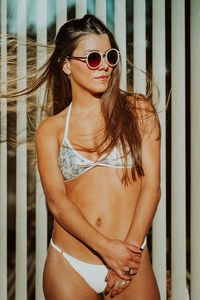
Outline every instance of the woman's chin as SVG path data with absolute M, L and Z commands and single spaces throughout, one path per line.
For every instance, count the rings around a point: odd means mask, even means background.
M 96 87 L 96 88 L 91 90 L 92 93 L 95 94 L 101 94 L 105 92 L 106 91 L 108 86 L 106 85 L 107 86 L 102 86 Z

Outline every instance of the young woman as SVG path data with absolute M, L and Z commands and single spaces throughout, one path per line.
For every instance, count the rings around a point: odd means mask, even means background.
M 48 206 L 54 217 L 54 228 L 44 270 L 44 292 L 46 300 L 87 299 L 99 299 L 98 293 L 104 292 L 104 300 L 114 296 L 119 299 L 150 300 L 160 300 L 158 288 L 150 263 L 146 240 L 146 236 L 156 210 L 160 197 L 160 131 L 159 122 L 154 108 L 150 100 L 144 96 L 121 91 L 119 87 L 121 61 L 119 49 L 111 32 L 94 16 L 87 15 L 80 19 L 71 20 L 62 26 L 55 40 L 55 50 L 50 59 L 49 72 L 49 84 L 54 84 L 53 93 L 57 101 L 54 107 L 54 112 L 59 112 L 43 121 L 38 128 L 36 141 L 39 171 Z
M 45 266 L 43 279 L 44 295 L 47 300 L 88 299 L 92 300 L 99 299 L 99 293 L 104 292 L 104 300 L 114 296 L 118 299 L 155 300 L 160 299 L 158 288 L 150 262 L 146 241 L 146 237 L 160 199 L 160 127 L 156 112 L 150 97 L 120 90 L 120 78 L 121 60 L 119 48 L 112 34 L 99 19 L 93 16 L 87 15 L 80 19 L 71 20 L 63 25 L 57 34 L 54 51 L 47 62 L 40 70 L 40 76 L 31 82 L 31 86 L 13 96 L 31 95 L 44 83 L 46 83 L 47 104 L 52 108 L 52 116 L 46 118 L 37 129 L 36 140 L 38 166 L 47 203 L 50 210 L 54 217 L 54 226 Z

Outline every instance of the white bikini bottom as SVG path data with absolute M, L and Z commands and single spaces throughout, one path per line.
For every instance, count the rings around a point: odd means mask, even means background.
M 52 247 L 62 254 L 63 256 L 86 282 L 95 292 L 99 293 L 103 292 L 107 284 L 107 282 L 105 282 L 105 278 L 107 275 L 109 269 L 106 265 L 102 264 L 103 265 L 91 264 L 87 263 L 79 260 L 71 256 L 65 252 L 56 245 L 54 244 L 52 238 L 50 242 L 52 246 Z M 144 248 L 146 244 L 146 237 L 141 247 L 142 248 Z
M 79 260 L 71 256 L 62 250 L 56 245 L 53 242 L 51 238 L 51 245 L 59 252 L 63 255 L 63 256 L 79 274 L 87 283 L 90 287 L 98 293 L 102 293 L 105 288 L 107 283 L 105 281 L 105 276 L 106 278 L 108 272 L 108 268 L 103 264 L 102 265 L 90 264 Z

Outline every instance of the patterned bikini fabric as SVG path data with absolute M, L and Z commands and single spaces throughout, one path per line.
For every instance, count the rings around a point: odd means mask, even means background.
M 122 148 L 120 144 L 119 147 L 115 147 L 109 155 L 104 154 L 99 158 L 97 162 L 94 162 L 84 157 L 75 150 L 68 139 L 68 133 L 69 121 L 71 109 L 71 104 L 70 104 L 67 115 L 66 120 L 65 132 L 63 140 L 59 150 L 58 159 L 59 165 L 65 182 L 73 179 L 79 176 L 89 170 L 97 166 L 102 166 L 114 168 L 123 168 L 125 164 L 125 160 L 122 154 Z M 127 168 L 131 168 L 133 164 L 133 160 L 130 152 L 127 156 Z

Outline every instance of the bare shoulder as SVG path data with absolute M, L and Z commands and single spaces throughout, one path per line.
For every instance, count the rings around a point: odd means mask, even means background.
M 59 140 L 59 136 L 65 125 L 66 113 L 66 109 L 64 109 L 64 110 L 56 115 L 51 116 L 42 121 L 38 127 L 36 133 L 36 140 L 44 139 L 55 138 L 58 142 Z
M 145 96 L 145 95 L 137 93 L 132 96 L 127 96 L 127 100 L 130 105 L 133 114 L 137 121 L 139 130 L 140 130 L 141 136 L 153 136 L 157 139 L 160 139 L 161 132 L 159 119 L 158 116 L 156 109 L 152 102 L 153 101 Z

